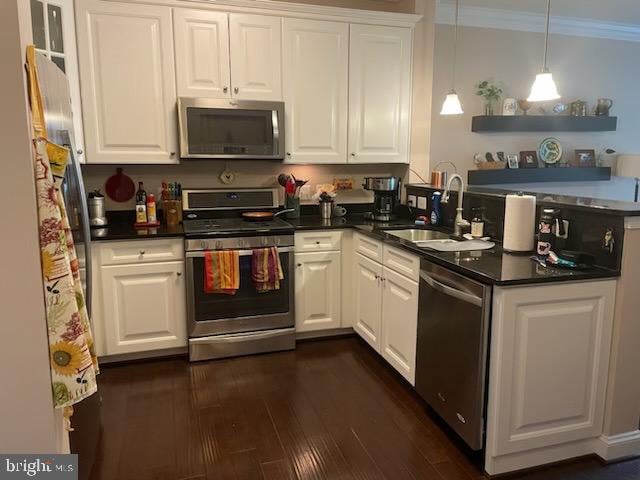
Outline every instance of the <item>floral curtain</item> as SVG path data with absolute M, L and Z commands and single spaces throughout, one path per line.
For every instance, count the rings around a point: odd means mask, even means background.
M 98 372 L 97 359 L 94 352 L 92 335 L 79 274 L 79 265 L 61 190 L 62 181 L 70 156 L 69 150 L 47 140 L 35 60 L 35 50 L 31 45 L 27 51 L 27 63 L 29 75 L 29 93 L 33 117 L 36 190 L 37 196 L 40 243 L 50 355 L 53 401 L 55 407 L 69 407 L 97 391 L 96 376 Z

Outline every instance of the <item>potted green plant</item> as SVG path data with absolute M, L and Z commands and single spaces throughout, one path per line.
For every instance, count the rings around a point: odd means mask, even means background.
M 485 115 L 490 116 L 494 115 L 494 108 L 495 104 L 499 102 L 503 92 L 503 90 L 497 86 L 490 83 L 486 80 L 481 82 L 477 86 L 477 90 L 476 94 L 484 99 L 485 103 Z

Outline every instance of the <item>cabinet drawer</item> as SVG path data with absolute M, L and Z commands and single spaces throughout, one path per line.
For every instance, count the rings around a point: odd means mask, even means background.
M 295 233 L 295 252 L 329 251 L 340 250 L 342 233 L 341 231 L 314 231 L 310 232 Z
M 150 240 L 138 240 L 118 242 L 106 242 L 100 244 L 100 260 L 102 265 L 113 265 L 182 260 L 184 256 L 183 240 L 179 239 L 152 239 Z
M 382 242 L 376 240 L 361 234 L 357 233 L 354 236 L 354 250 L 359 253 L 380 263 L 382 263 L 383 257 L 383 246 Z
M 413 280 L 418 282 L 420 269 L 420 258 L 417 256 L 400 249 L 386 245 L 385 244 L 383 254 L 383 262 L 384 266 Z

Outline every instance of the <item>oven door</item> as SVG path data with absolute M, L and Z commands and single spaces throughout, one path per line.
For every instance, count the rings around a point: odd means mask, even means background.
M 279 290 L 262 293 L 256 291 L 251 278 L 252 250 L 240 250 L 240 287 L 235 295 L 217 294 L 206 293 L 204 287 L 204 251 L 186 253 L 187 297 L 187 309 L 190 337 L 196 337 L 284 328 L 294 326 L 294 258 L 293 247 L 278 248 L 284 276 Z
M 283 123 L 284 113 L 284 104 L 280 102 L 245 101 L 189 98 L 180 98 L 178 104 L 179 112 L 180 144 L 181 158 L 255 159 L 283 159 L 284 141 Z

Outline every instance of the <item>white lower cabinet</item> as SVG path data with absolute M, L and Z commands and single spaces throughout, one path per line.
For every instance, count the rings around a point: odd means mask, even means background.
M 494 475 L 596 452 L 594 444 L 602 433 L 609 361 L 616 281 L 602 281 L 495 289 L 493 301 L 487 430 L 486 467 L 488 473 Z
M 412 384 L 415 383 L 418 301 L 418 283 L 403 276 L 383 266 L 382 297 L 382 320 L 380 353 L 388 362 Z
M 185 301 L 184 262 L 166 262 L 135 265 L 111 266 L 102 267 L 101 273 L 107 353 L 118 354 L 154 350 L 184 346 L 186 342 L 186 306 Z
M 353 272 L 354 278 L 355 302 L 355 312 L 356 316 L 354 328 L 357 333 L 375 349 L 379 351 L 380 345 L 382 314 L 382 295 L 381 288 L 382 266 L 356 252 L 355 271 Z
M 419 290 L 418 283 L 414 280 L 357 252 L 355 256 L 354 282 L 356 322 L 354 326 L 355 331 L 377 351 L 404 377 L 413 385 L 415 384 L 416 345 L 417 339 L 418 295 Z M 369 239 L 375 244 L 380 242 Z M 407 257 L 415 257 L 407 253 Z M 376 247 L 373 252 L 378 251 Z
M 296 331 L 301 332 L 337 328 L 341 327 L 341 252 L 337 251 L 327 252 L 297 253 L 295 257 L 296 263 L 295 283 Z

